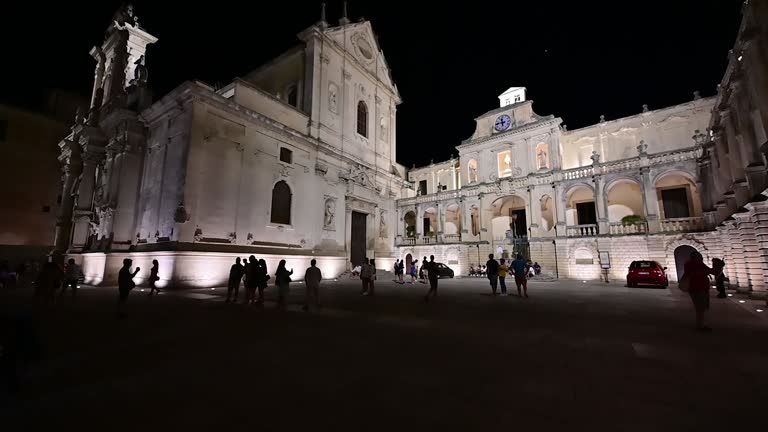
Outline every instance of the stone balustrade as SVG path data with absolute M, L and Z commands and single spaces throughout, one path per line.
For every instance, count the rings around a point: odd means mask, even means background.
M 592 237 L 597 236 L 599 232 L 598 225 L 594 224 L 583 224 L 579 225 L 566 226 L 566 235 L 569 237 Z
M 661 232 L 683 232 L 702 231 L 706 229 L 705 220 L 703 217 L 690 217 L 686 218 L 678 218 L 662 219 L 660 222 Z
M 624 224 L 621 222 L 613 222 L 609 224 L 609 233 L 613 235 L 643 234 L 648 232 L 648 227 L 647 222 L 642 222 L 634 224 Z
M 587 167 L 581 167 L 562 171 L 561 173 L 563 180 L 573 180 L 583 178 L 592 177 L 594 174 L 594 169 L 591 165 Z
M 461 242 L 461 235 L 459 234 L 445 234 L 447 235 L 443 235 L 443 242 L 446 243 L 457 243 Z

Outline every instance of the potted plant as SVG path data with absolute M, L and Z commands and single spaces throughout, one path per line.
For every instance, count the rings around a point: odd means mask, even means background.
M 645 222 L 646 221 L 644 217 L 637 215 L 629 215 L 625 216 L 621 219 L 622 225 L 627 226 L 640 224 Z

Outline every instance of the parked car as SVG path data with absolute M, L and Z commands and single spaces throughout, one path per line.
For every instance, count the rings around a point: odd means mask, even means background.
M 635 287 L 641 285 L 663 287 L 668 287 L 668 278 L 666 273 L 667 267 L 662 267 L 657 261 L 633 261 L 630 266 L 627 276 L 627 287 Z
M 438 277 L 441 278 L 454 278 L 454 272 L 451 268 L 446 265 L 442 263 L 436 263 L 438 270 Z

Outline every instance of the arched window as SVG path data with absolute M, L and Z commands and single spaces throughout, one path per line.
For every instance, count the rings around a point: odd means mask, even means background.
M 288 104 L 294 107 L 298 107 L 298 93 L 297 86 L 295 85 L 290 85 L 287 91 L 287 100 Z
M 367 137 L 368 125 L 368 110 L 364 101 L 359 101 L 357 109 L 357 133 L 363 136 L 363 137 Z
M 291 219 L 291 205 L 292 195 L 289 185 L 284 181 L 280 181 L 275 184 L 272 191 L 271 214 L 271 222 L 277 224 L 290 225 Z

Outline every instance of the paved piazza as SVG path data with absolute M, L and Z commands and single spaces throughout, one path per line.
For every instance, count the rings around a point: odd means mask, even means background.
M 270 303 L 262 310 L 222 302 L 223 289 L 169 293 L 150 299 L 138 289 L 130 295 L 127 319 L 115 318 L 115 288 L 84 288 L 75 302 L 67 298 L 39 316 L 45 351 L 44 359 L 30 370 L 19 399 L 2 398 L 4 424 L 24 425 L 23 430 L 42 430 L 67 424 L 73 430 L 508 430 L 553 430 L 565 427 L 575 430 L 645 431 L 734 430 L 740 426 L 764 427 L 768 385 L 768 313 L 755 313 L 757 302 L 739 303 L 737 294 L 726 300 L 712 299 L 711 335 L 692 331 L 692 311 L 686 297 L 676 289 L 629 289 L 617 284 L 601 285 L 568 281 L 530 283 L 530 299 L 491 296 L 485 279 L 440 280 L 440 297 L 425 305 L 426 284 L 400 285 L 378 280 L 376 297 L 360 297 L 357 281 L 324 282 L 321 293 L 324 310 L 318 313 L 300 312 L 302 284 L 292 284 L 292 304 L 287 312 L 275 311 Z M 3 298 L 6 310 L 15 310 L 29 299 L 24 292 Z

